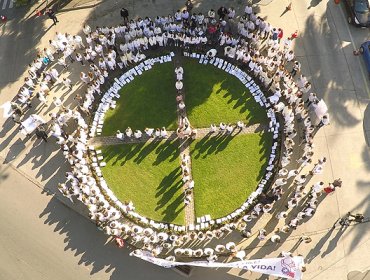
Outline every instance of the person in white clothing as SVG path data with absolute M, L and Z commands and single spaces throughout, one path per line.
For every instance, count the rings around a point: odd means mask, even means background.
M 180 91 L 183 89 L 183 85 L 182 81 L 178 80 L 177 80 L 175 85 L 177 90 Z
M 168 136 L 167 132 L 165 128 L 166 127 L 162 127 L 161 131 L 160 132 L 160 136 L 164 138 L 167 138 Z
M 142 132 L 140 130 L 136 130 L 134 133 L 134 137 L 137 139 L 140 139 L 142 136 Z
M 55 96 L 54 98 L 53 96 L 53 104 L 56 105 L 54 106 L 58 108 L 59 107 L 63 104 L 62 103 L 61 99 Z
M 116 138 L 121 139 L 119 140 L 124 140 L 124 135 L 121 131 L 120 133 L 120 130 L 117 130 L 116 134 Z
M 240 121 L 237 122 L 237 126 L 241 131 L 245 126 L 244 122 Z
M 180 110 L 183 110 L 185 107 L 185 103 L 183 101 L 179 101 L 181 102 L 178 104 Z
M 71 91 L 72 89 L 72 81 L 68 78 L 63 78 L 63 82 L 64 86 L 70 89 Z
M 231 124 L 228 124 L 226 128 L 227 132 L 230 134 L 231 134 L 234 128 L 233 127 Z
M 318 163 L 316 163 L 314 167 L 310 172 L 311 175 L 315 175 L 322 174 L 324 166 L 326 162 L 326 157 L 324 157 L 320 159 L 319 158 Z
M 217 132 L 217 126 L 215 124 L 211 124 L 210 128 L 210 132 L 213 133 Z
M 322 182 L 319 182 L 315 183 L 312 187 L 312 192 L 316 193 L 316 194 L 320 195 L 324 188 L 324 183 Z
M 317 124 L 317 128 L 321 128 L 322 126 L 326 126 L 330 124 L 329 115 L 330 114 L 325 114 L 321 119 L 318 125 Z
M 129 126 L 125 131 L 125 133 L 127 137 L 131 137 L 133 133 L 131 128 Z
M 153 135 L 154 129 L 152 128 L 145 128 L 145 134 L 146 132 L 147 136 L 152 137 Z

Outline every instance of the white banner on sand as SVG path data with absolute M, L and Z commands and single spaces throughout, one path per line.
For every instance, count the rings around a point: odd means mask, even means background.
M 139 254 L 133 252 L 129 255 L 135 256 L 144 260 L 152 263 L 162 267 L 168 268 L 176 266 L 186 265 L 190 266 L 209 267 L 219 267 L 238 268 L 252 271 L 264 274 L 281 277 L 288 279 L 301 279 L 302 273 L 301 268 L 304 263 L 303 261 L 303 257 L 297 256 L 293 257 L 275 258 L 263 259 L 249 260 L 226 263 L 212 262 L 204 261 L 182 262 L 170 261 L 163 259 L 154 257 L 151 253 L 143 251 Z

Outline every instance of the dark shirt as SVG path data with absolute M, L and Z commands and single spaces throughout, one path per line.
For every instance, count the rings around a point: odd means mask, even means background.
M 51 17 L 51 19 L 55 17 L 55 14 L 53 10 L 49 10 L 46 12 L 49 17 L 50 19 Z
M 122 8 L 120 12 L 121 16 L 124 17 L 128 17 L 129 15 L 128 10 L 124 8 Z
M 224 17 L 227 13 L 227 11 L 225 7 L 220 7 L 218 11 L 217 10 L 217 14 L 221 17 Z

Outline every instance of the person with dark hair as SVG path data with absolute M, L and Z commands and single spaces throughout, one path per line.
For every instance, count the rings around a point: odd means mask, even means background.
M 218 9 L 217 13 L 221 21 L 222 20 L 223 20 L 228 13 L 228 10 L 223 6 L 222 6 Z
M 41 125 L 37 128 L 36 129 L 35 133 L 38 139 L 42 138 L 46 143 L 47 141 L 48 136 L 45 130 L 45 127 L 42 125 Z
M 187 0 L 186 4 L 185 5 L 188 12 L 190 13 L 193 8 L 193 4 L 191 0 Z
M 120 14 L 124 21 L 124 22 L 128 22 L 129 13 L 127 9 L 126 8 L 122 8 L 120 11 Z
M 54 11 L 52 9 L 48 8 L 46 11 L 46 15 L 47 14 L 49 18 L 53 20 L 53 24 L 56 25 L 57 23 L 58 22 L 59 22 L 56 16 Z

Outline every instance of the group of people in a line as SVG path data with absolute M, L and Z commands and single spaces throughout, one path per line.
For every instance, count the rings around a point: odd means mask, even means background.
M 127 140 L 133 140 L 131 139 L 141 140 L 143 136 L 143 132 L 141 130 L 137 130 L 133 131 L 129 126 L 123 133 L 119 130 L 117 130 L 116 134 L 116 138 L 122 140 L 122 141 Z M 168 138 L 168 133 L 165 127 L 161 127 L 163 128 L 155 128 L 157 129 L 151 128 L 146 128 L 145 127 L 144 132 L 148 139 L 149 138 L 155 138 L 153 137 L 160 138 L 164 138 L 164 139 Z

